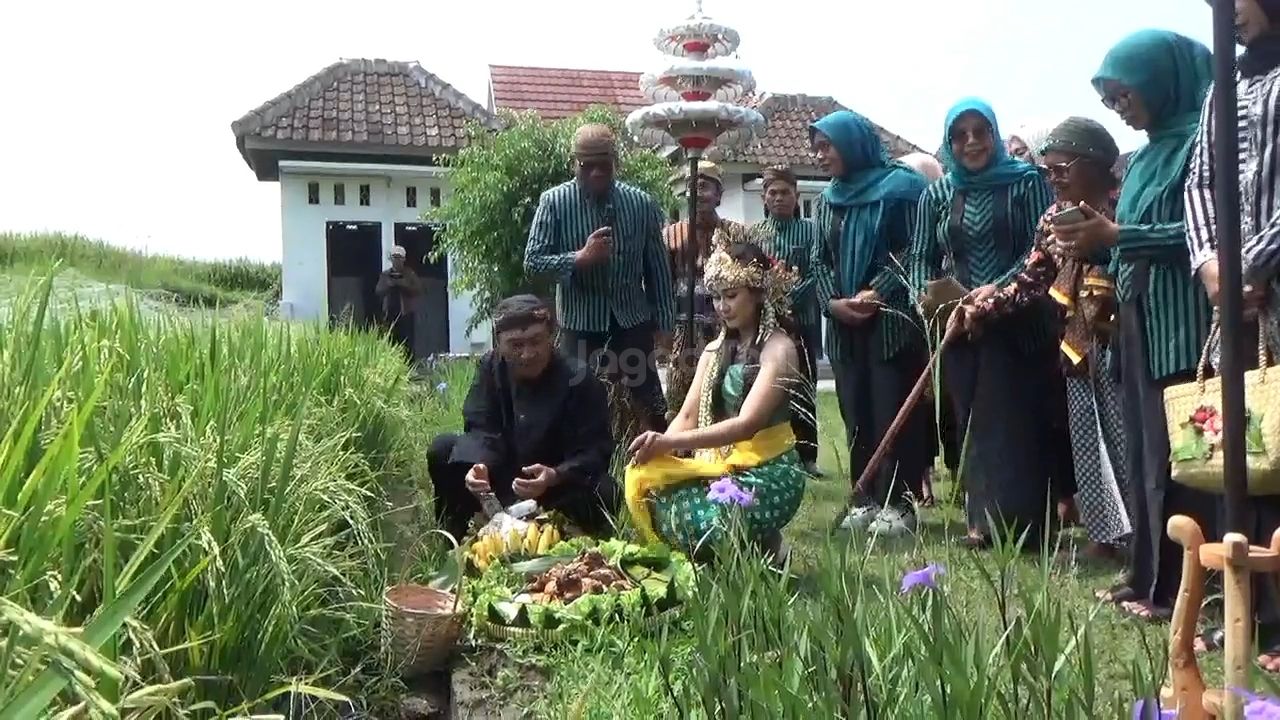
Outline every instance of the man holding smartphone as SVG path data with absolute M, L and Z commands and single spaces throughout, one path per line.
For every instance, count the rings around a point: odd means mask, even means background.
M 667 346 L 674 321 L 672 281 L 666 248 L 662 239 L 663 214 L 654 199 L 645 192 L 615 179 L 617 158 L 615 134 L 607 125 L 587 124 L 576 132 L 573 145 L 575 178 L 542 193 L 525 250 L 524 268 L 531 275 L 553 276 L 557 285 L 557 313 L 561 324 L 561 351 L 619 379 L 646 410 L 648 429 L 665 430 L 666 405 L 654 358 L 655 344 Z
M 422 282 L 415 272 L 405 264 L 406 252 L 404 246 L 396 245 L 391 250 L 389 256 L 390 267 L 382 272 L 375 289 L 376 295 L 381 299 L 384 318 L 388 325 L 391 338 L 401 347 L 409 361 L 413 360 L 415 310 L 418 298 L 422 292 Z

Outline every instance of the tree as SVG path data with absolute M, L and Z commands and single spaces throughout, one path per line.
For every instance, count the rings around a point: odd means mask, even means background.
M 475 308 L 468 331 L 491 316 L 492 307 L 500 300 L 515 293 L 531 292 L 547 298 L 553 291 L 549 282 L 526 277 L 523 268 L 524 249 L 540 193 L 572 177 L 571 148 L 573 133 L 584 123 L 604 123 L 613 127 L 620 141 L 618 179 L 649 192 L 665 210 L 673 209 L 675 200 L 669 182 L 672 169 L 661 156 L 632 142 L 618 114 L 606 107 L 592 107 L 575 117 L 546 123 L 534 113 L 501 113 L 506 128 L 494 133 L 475 123 L 469 129 L 469 142 L 463 150 L 448 160 L 452 190 L 446 202 L 426 215 L 428 220 L 442 224 L 437 253 L 448 253 L 452 262 L 451 289 L 474 292 Z

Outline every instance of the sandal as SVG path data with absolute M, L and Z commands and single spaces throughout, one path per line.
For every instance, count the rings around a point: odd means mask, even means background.
M 1166 622 L 1172 617 L 1172 609 L 1155 606 L 1145 601 L 1122 602 L 1119 606 L 1123 613 L 1135 619 L 1152 623 L 1159 623 Z
M 1225 631 L 1221 628 L 1206 628 L 1197 635 L 1193 642 L 1193 648 L 1196 655 L 1202 655 L 1217 652 L 1223 649 L 1225 641 Z M 1260 657 L 1259 664 L 1263 664 Z
M 1270 674 L 1280 674 L 1280 646 L 1272 646 L 1258 656 L 1255 662 L 1261 670 Z
M 1104 603 L 1117 604 L 1127 603 L 1134 600 L 1138 597 L 1137 592 L 1125 583 L 1119 583 L 1105 590 L 1099 590 L 1095 592 L 1095 598 Z

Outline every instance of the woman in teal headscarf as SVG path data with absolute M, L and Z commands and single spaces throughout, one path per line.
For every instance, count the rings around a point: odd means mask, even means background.
M 810 261 L 820 308 L 827 318 L 826 351 L 832 363 L 838 399 L 850 449 L 851 486 L 856 481 L 926 364 L 924 339 L 912 319 L 911 303 L 899 258 L 910 246 L 917 202 L 928 181 L 908 166 L 891 161 L 875 126 L 857 112 L 837 111 L 810 125 L 811 142 L 823 169 L 833 178 L 814 207 L 819 236 Z M 844 528 L 894 535 L 914 532 L 916 521 L 908 490 L 915 491 L 930 463 L 927 417 L 923 407 L 902 431 L 869 488 L 852 488 L 850 510 L 839 520 Z
M 1180 581 L 1181 551 L 1163 532 L 1169 515 L 1189 514 L 1208 528 L 1216 518 L 1216 498 L 1171 483 L 1169 472 L 1170 453 L 1162 395 L 1164 387 L 1191 380 L 1208 332 L 1212 312 L 1203 287 L 1192 273 L 1185 236 L 1183 190 L 1199 112 L 1211 82 L 1211 53 L 1203 44 L 1169 31 L 1145 30 L 1128 36 L 1108 52 L 1092 82 L 1104 104 L 1133 128 L 1147 133 L 1149 143 L 1131 155 L 1121 189 L 1114 222 L 1089 211 L 1090 219 L 1057 231 L 1058 242 L 1081 258 L 1110 250 L 1118 300 L 1121 405 L 1126 438 L 1129 511 L 1133 517 L 1134 541 L 1126 581 L 1102 594 L 1141 618 L 1167 617 Z
M 1070 458 L 1064 433 L 1055 437 L 1051 421 L 1059 415 L 1053 403 L 1061 397 L 1053 384 L 1062 382 L 1056 364 L 1056 329 L 1046 301 L 984 326 L 982 335 L 954 341 L 942 359 L 942 377 L 948 390 L 963 449 L 959 476 L 967 492 L 968 546 L 984 548 L 998 531 L 1015 540 L 1024 531 L 1032 547 L 1039 543 L 1049 504 L 1052 475 L 1067 472 L 1058 466 L 1060 457 Z M 928 187 L 919 204 L 911 271 L 912 285 L 928 310 L 946 296 L 937 289 L 956 282 L 976 297 L 1004 286 L 1017 274 L 1033 244 L 1037 222 L 1052 201 L 1050 189 L 1037 167 L 1008 156 L 994 113 L 988 104 L 972 97 L 956 104 L 946 116 L 941 157 L 948 174 Z

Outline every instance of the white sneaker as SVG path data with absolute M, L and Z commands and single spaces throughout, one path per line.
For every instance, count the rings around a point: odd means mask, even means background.
M 868 528 L 869 533 L 877 535 L 884 535 L 888 537 L 898 537 L 915 533 L 917 526 L 917 518 L 915 513 L 902 510 L 895 507 L 886 507 L 878 512 Z
M 877 518 L 878 508 L 875 506 L 855 506 L 849 510 L 847 514 L 840 524 L 841 530 L 856 531 L 866 530 Z

